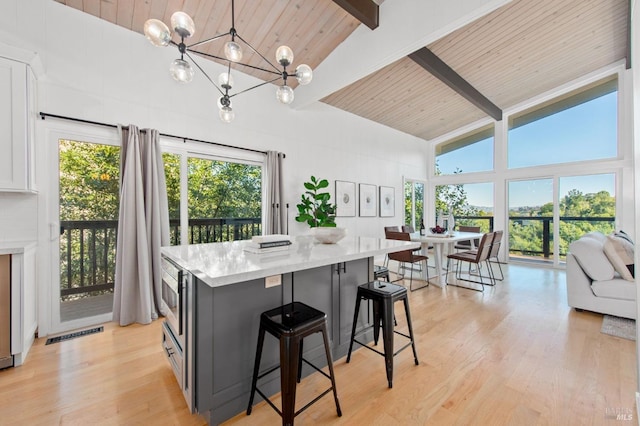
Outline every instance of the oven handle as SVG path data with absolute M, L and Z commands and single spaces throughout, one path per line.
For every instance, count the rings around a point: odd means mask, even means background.
M 185 313 L 183 312 L 184 308 L 183 303 L 183 271 L 179 269 L 178 274 L 178 289 L 177 287 L 178 293 L 178 335 L 183 335 L 183 318 Z

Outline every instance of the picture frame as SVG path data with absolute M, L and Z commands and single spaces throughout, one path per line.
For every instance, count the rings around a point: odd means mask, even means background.
M 377 212 L 377 204 L 376 189 L 376 185 L 367 184 L 359 183 L 359 217 L 375 217 Z
M 335 187 L 336 211 L 336 217 L 352 217 L 356 215 L 356 187 L 354 182 L 335 180 Z
M 395 217 L 395 188 L 381 185 L 379 188 L 379 213 L 380 217 Z

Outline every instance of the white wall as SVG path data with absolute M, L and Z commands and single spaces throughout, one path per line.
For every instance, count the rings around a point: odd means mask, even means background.
M 38 110 L 47 113 L 109 123 L 135 124 L 141 127 L 156 128 L 165 133 L 262 150 L 277 150 L 287 154 L 284 165 L 285 199 L 290 205 L 289 224 L 291 234 L 306 232 L 306 226 L 294 222 L 295 206 L 303 189 L 302 183 L 311 176 L 396 187 L 396 216 L 392 218 L 338 218 L 338 224 L 347 227 L 351 235 L 382 236 L 383 226 L 402 223 L 402 176 L 424 179 L 426 175 L 426 151 L 423 147 L 424 141 L 319 103 L 298 110 L 277 103 L 273 85 L 265 86 L 234 98 L 235 122 L 226 125 L 218 119 L 215 88 L 198 72 L 190 85 L 179 85 L 168 76 L 168 66 L 177 55 L 177 48 L 154 48 L 143 36 L 50 0 L 0 0 L 1 56 L 10 56 L 17 50 L 35 53 L 38 65 Z M 37 122 L 36 136 L 38 195 L 0 194 L 0 238 L 7 240 L 38 240 L 38 274 L 41 334 L 47 334 L 47 289 L 51 284 L 51 270 L 48 251 L 49 229 L 57 213 L 49 204 L 50 190 L 48 182 L 56 166 L 47 154 L 50 130 L 61 126 L 54 118 Z M 236 74 L 236 86 L 240 88 L 255 85 L 256 79 Z M 222 67 L 199 61 L 214 77 Z

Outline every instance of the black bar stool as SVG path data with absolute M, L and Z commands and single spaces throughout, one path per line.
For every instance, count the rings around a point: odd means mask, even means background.
M 283 425 L 293 425 L 295 417 L 332 390 L 334 397 L 338 416 L 342 415 L 337 395 L 332 359 L 326 329 L 326 314 L 301 302 L 294 302 L 270 310 L 261 314 L 257 347 L 249 405 L 247 409 L 247 415 L 251 414 L 255 391 L 281 416 Z M 325 391 L 299 410 L 295 412 L 296 383 L 300 383 L 302 365 L 303 361 L 332 381 L 331 387 Z M 303 338 L 321 331 L 329 370 L 329 375 L 303 358 Z M 280 345 L 280 364 L 259 375 L 259 371 L 265 331 L 279 339 Z M 281 370 L 281 388 L 282 410 L 278 409 L 257 386 L 257 380 L 279 369 Z
M 346 362 L 349 363 L 354 342 L 359 344 L 385 357 L 386 372 L 389 388 L 392 388 L 393 374 L 393 357 L 409 346 L 412 347 L 415 365 L 419 365 L 414 339 L 406 287 L 382 281 L 375 281 L 358 286 L 356 303 L 350 344 Z M 357 321 L 361 300 L 372 300 L 374 317 L 373 325 L 365 328 L 356 334 Z M 409 335 L 394 330 L 394 302 L 403 300 L 408 325 Z M 373 327 L 374 333 L 374 344 L 377 345 L 381 323 L 382 325 L 384 352 L 379 351 L 355 339 Z M 394 333 L 401 335 L 411 340 L 394 353 Z
M 374 280 L 378 281 L 379 280 L 383 278 L 388 282 L 390 282 L 389 274 L 389 270 L 388 267 L 376 265 L 374 265 Z

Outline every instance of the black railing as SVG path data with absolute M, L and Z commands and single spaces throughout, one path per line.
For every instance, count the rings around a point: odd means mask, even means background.
M 510 255 L 542 258 L 547 261 L 553 257 L 553 217 L 547 216 L 509 216 L 509 251 Z M 600 226 L 591 226 L 587 229 L 580 228 L 572 234 L 578 238 L 585 233 L 593 229 L 597 229 L 604 233 L 612 232 L 615 217 L 586 217 L 560 216 L 560 222 L 561 230 L 560 234 L 562 238 L 559 247 L 559 254 L 561 258 L 566 256 L 568 245 L 573 241 L 564 236 L 563 227 L 569 223 L 577 224 L 582 223 L 595 224 Z M 462 216 L 456 218 L 456 225 L 473 225 L 480 226 L 482 232 L 489 232 L 494 230 L 494 220 L 492 216 Z M 521 247 L 516 240 L 518 236 L 523 234 L 531 238 L 526 241 L 533 244 L 528 247 Z M 526 232 L 522 229 L 518 230 L 515 226 L 523 228 L 533 227 Z
M 60 284 L 61 298 L 65 300 L 80 295 L 113 290 L 115 273 L 116 244 L 118 221 L 114 220 L 102 221 L 60 221 Z M 188 240 L 190 244 L 228 241 L 247 239 L 261 234 L 261 218 L 214 218 L 210 219 L 189 219 Z M 170 243 L 177 246 L 180 236 L 180 220 L 170 220 Z

